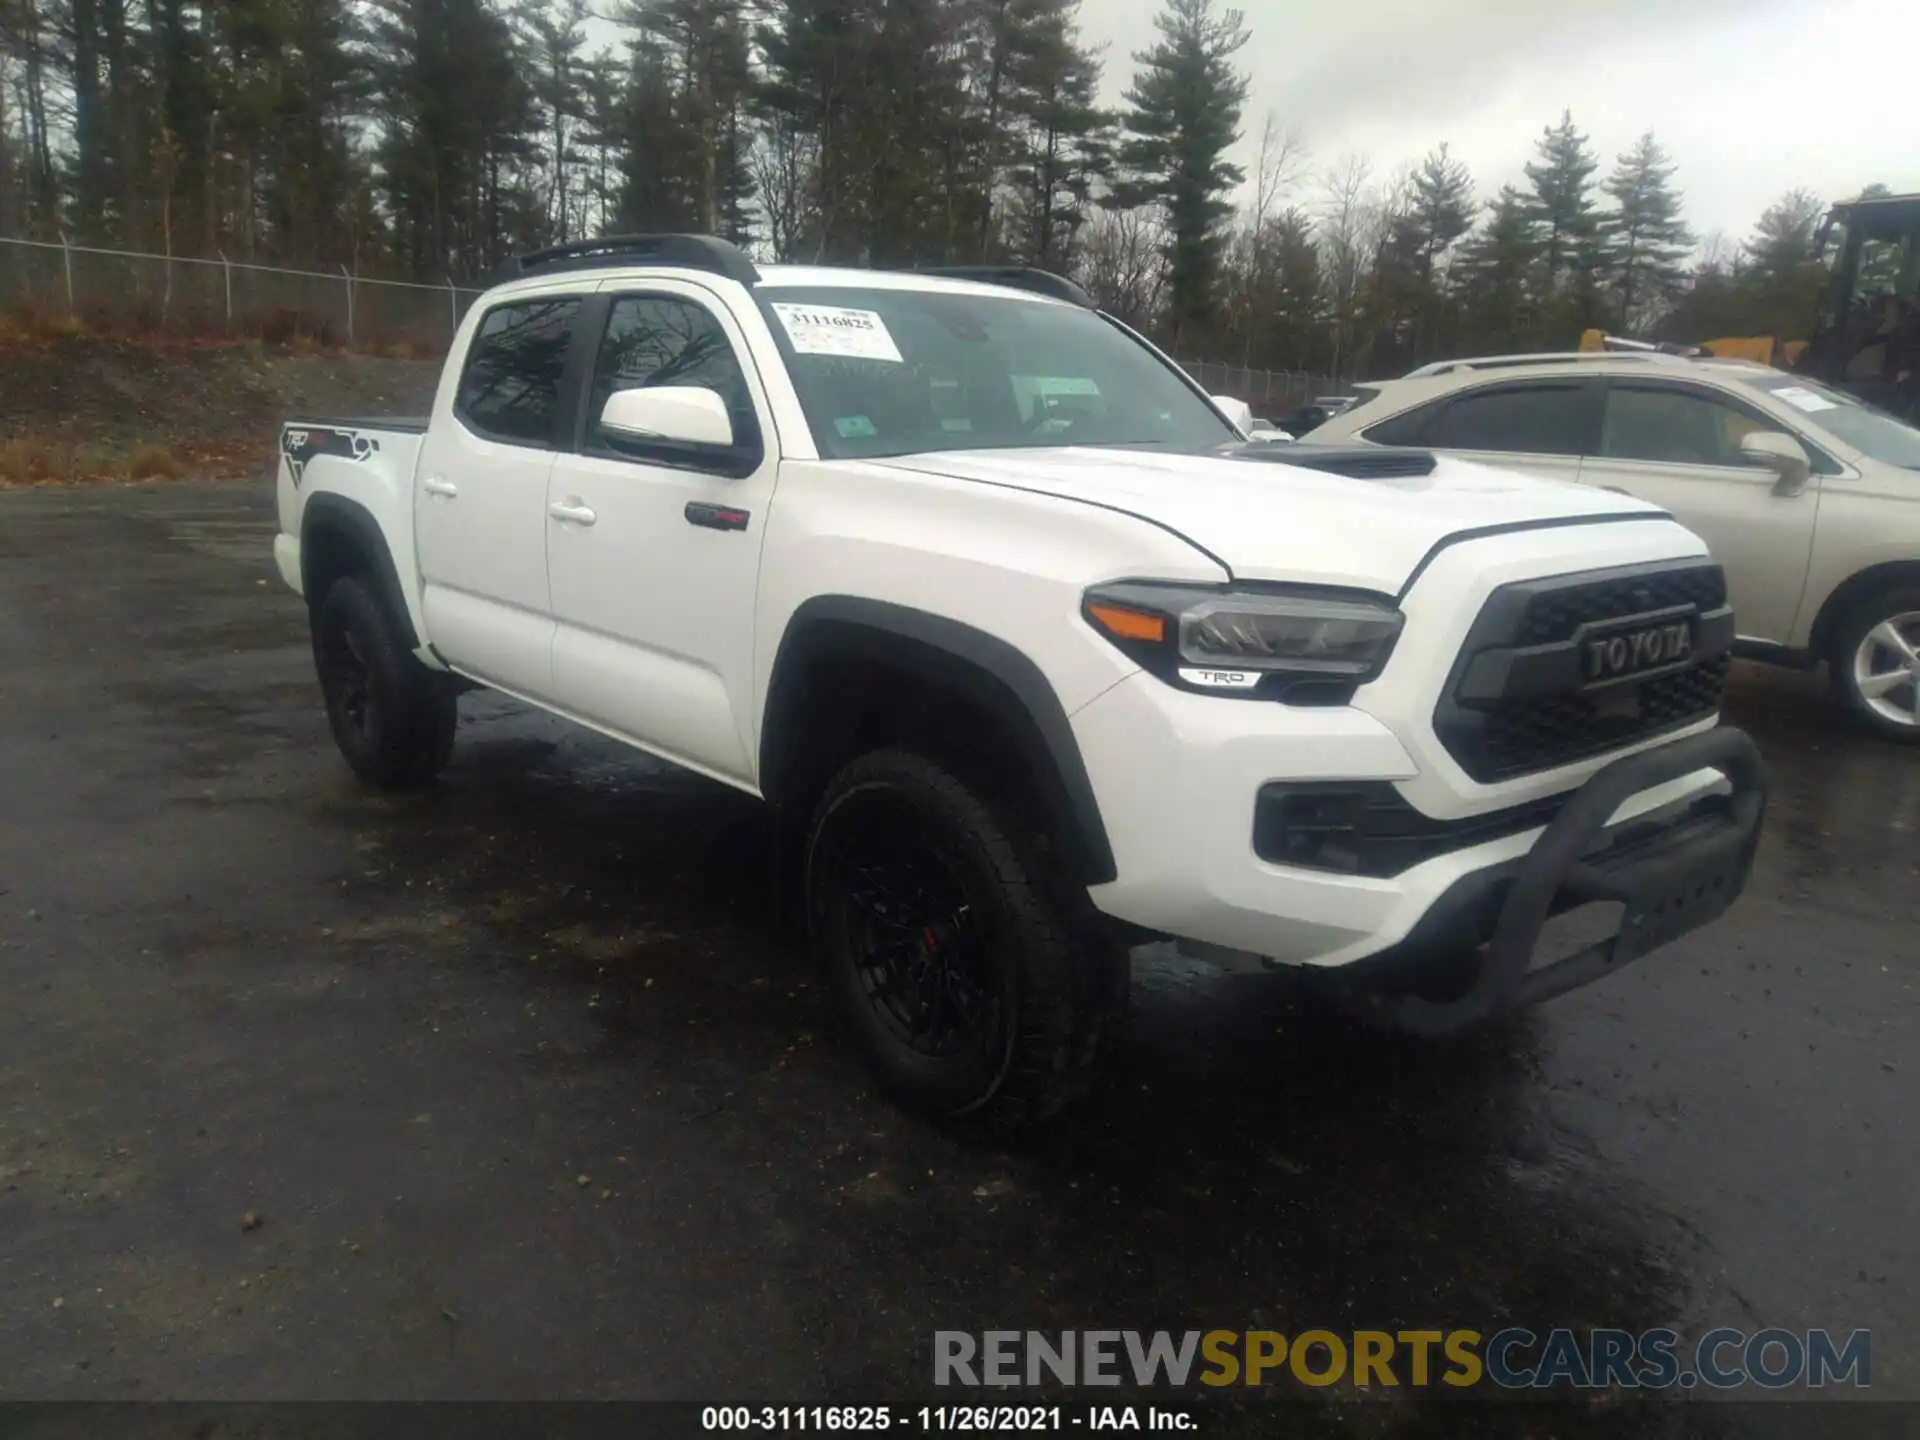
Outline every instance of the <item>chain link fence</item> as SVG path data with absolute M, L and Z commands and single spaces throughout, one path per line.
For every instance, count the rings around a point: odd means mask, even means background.
M 253 265 L 220 258 L 170 257 L 49 242 L 0 237 L 0 305 L 71 318 L 98 329 L 119 332 L 251 336 L 277 341 L 305 338 L 322 345 L 361 348 L 398 347 L 433 353 L 443 352 L 478 289 L 372 279 L 351 274 Z
M 0 306 L 71 318 L 107 332 L 250 336 L 280 342 L 304 338 L 321 345 L 371 349 L 393 347 L 431 355 L 442 354 L 479 289 L 373 279 L 352 274 L 255 265 L 219 258 L 175 257 L 0 236 Z M 1263 419 L 1340 389 L 1334 377 L 1302 371 L 1269 370 L 1201 360 L 1178 361 L 1207 392 L 1242 399 Z
M 1179 364 L 1210 394 L 1223 395 L 1246 401 L 1257 417 L 1270 419 L 1289 409 L 1306 403 L 1318 397 L 1343 393 L 1341 382 L 1330 376 L 1309 372 L 1252 368 L 1211 361 L 1181 360 Z

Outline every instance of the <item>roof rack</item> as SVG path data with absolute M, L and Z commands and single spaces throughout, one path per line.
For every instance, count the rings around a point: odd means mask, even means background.
M 1055 273 L 1031 267 L 979 265 L 924 267 L 915 273 L 977 282 L 1024 290 L 1090 309 L 1098 308 L 1090 294 L 1075 282 Z
M 1656 353 L 1601 351 L 1557 352 L 1481 357 L 1432 362 L 1407 372 L 1402 379 L 1434 377 L 1462 370 L 1486 370 L 1521 367 L 1539 364 L 1575 364 L 1605 361 L 1656 361 L 1677 358 L 1665 352 Z
M 745 252 L 727 240 L 709 235 L 685 234 L 633 234 L 608 236 L 566 243 L 526 254 L 508 261 L 494 282 L 563 270 L 601 267 L 638 262 L 710 272 L 752 287 L 761 280 L 760 272 Z

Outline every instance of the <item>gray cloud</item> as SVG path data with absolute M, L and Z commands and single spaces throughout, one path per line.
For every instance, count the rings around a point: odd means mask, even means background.
M 1240 58 L 1252 81 L 1246 128 L 1253 135 L 1269 110 L 1303 131 L 1318 166 L 1363 150 L 1383 173 L 1446 140 L 1471 167 L 1483 197 L 1519 175 L 1542 128 L 1570 108 L 1606 166 L 1643 131 L 1653 129 L 1675 155 L 1695 228 L 1744 234 L 1766 202 L 1795 185 L 1835 198 L 1874 180 L 1920 190 L 1920 131 L 1893 57 L 1920 50 L 1920 7 L 1911 0 L 1330 0 L 1240 0 L 1253 39 Z M 1156 0 L 1081 0 L 1084 37 L 1106 46 L 1107 91 L 1116 100 L 1133 68 L 1130 53 L 1151 42 Z M 1839 107 L 1823 103 L 1835 86 L 1847 97 Z

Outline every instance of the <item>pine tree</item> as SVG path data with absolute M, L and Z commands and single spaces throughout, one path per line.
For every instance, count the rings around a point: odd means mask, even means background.
M 1616 300 L 1615 312 L 1623 329 L 1643 328 L 1672 302 L 1685 280 L 1684 260 L 1693 240 L 1681 214 L 1681 195 L 1670 186 L 1675 167 L 1650 131 L 1618 159 L 1618 165 L 1603 187 L 1615 206 L 1602 220 Z
M 1432 280 L 1436 267 L 1472 227 L 1476 207 L 1472 179 L 1465 165 L 1449 156 L 1449 147 L 1444 143 L 1425 157 L 1413 177 L 1409 212 L 1416 229 L 1423 277 Z
M 1534 201 L 1509 185 L 1488 205 L 1485 225 L 1462 246 L 1460 290 L 1472 349 L 1497 353 L 1523 350 L 1533 342 L 1535 305 L 1530 282 L 1540 258 L 1541 242 L 1534 220 Z
M 1167 253 L 1174 342 L 1188 344 L 1206 332 L 1214 310 L 1216 278 L 1232 207 L 1226 196 L 1245 179 L 1243 169 L 1224 158 L 1240 135 L 1240 119 L 1249 84 L 1232 60 L 1249 39 L 1241 11 L 1216 9 L 1215 0 L 1168 0 L 1155 22 L 1161 40 L 1133 57 L 1139 68 L 1124 98 L 1126 136 L 1118 156 L 1125 179 L 1114 188 L 1113 202 L 1125 208 L 1151 204 L 1163 209 L 1168 230 Z
M 1097 185 L 1111 172 L 1115 120 L 1096 104 L 1101 67 L 1096 57 L 1078 45 L 1070 19 L 1079 0 L 1029 0 L 1021 43 L 1008 58 L 1005 100 L 985 118 L 987 125 L 1011 160 L 1004 182 L 1011 195 L 1007 249 L 1014 258 L 1049 270 L 1070 271 Z
M 584 230 L 573 204 L 576 132 L 585 125 L 587 100 L 585 89 L 587 62 L 583 54 L 587 38 L 583 27 L 590 14 L 587 0 L 527 0 L 519 14 L 526 35 L 520 47 L 532 62 L 531 95 L 547 120 L 544 163 L 547 171 L 547 200 L 544 208 L 553 240 L 566 241 Z
M 1532 191 L 1531 216 L 1542 234 L 1541 255 L 1549 285 L 1558 285 L 1590 258 L 1598 230 L 1592 180 L 1599 163 L 1590 150 L 1587 137 L 1575 127 L 1569 112 L 1564 112 L 1560 124 L 1547 127 L 1535 145 L 1539 160 L 1523 167 Z
M 1781 197 L 1764 211 L 1743 251 L 1738 285 L 1745 302 L 1749 333 L 1776 335 L 1780 339 L 1809 337 L 1826 273 L 1817 255 L 1817 230 L 1826 209 L 1821 200 L 1810 192 L 1797 189 Z
M 681 146 L 686 200 L 694 229 L 746 241 L 751 187 L 743 131 L 751 84 L 748 37 L 743 0 L 636 0 L 625 16 L 644 42 L 653 46 L 667 77 L 675 145 Z M 644 130 L 631 135 L 634 145 L 648 144 Z

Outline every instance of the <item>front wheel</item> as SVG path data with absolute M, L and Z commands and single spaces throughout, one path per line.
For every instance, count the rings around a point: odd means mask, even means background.
M 907 1102 L 945 1119 L 977 1117 L 995 1129 L 1013 1130 L 1056 1113 L 1085 1093 L 1105 1038 L 1125 1002 L 1126 955 L 1095 923 L 1083 894 L 1028 843 L 1011 807 L 1000 807 L 929 759 L 903 752 L 877 752 L 853 761 L 831 782 L 815 813 L 806 851 L 805 888 L 809 931 L 842 1008 L 883 1085 Z
M 1863 727 L 1883 738 L 1901 743 L 1920 744 L 1920 588 L 1901 588 L 1882 592 L 1852 609 L 1837 627 L 1829 660 L 1830 676 L 1837 696 Z
M 426 785 L 449 759 L 457 720 L 455 695 L 447 677 L 429 670 L 408 650 L 386 606 L 363 577 L 349 574 L 331 584 L 315 609 L 312 620 L 315 661 L 332 733 L 345 759 L 361 780 L 385 790 Z

